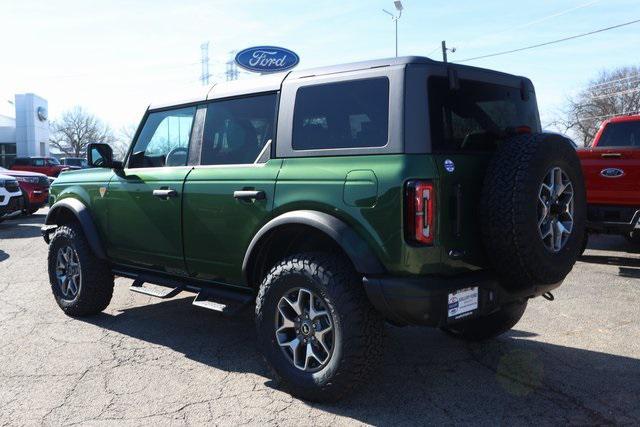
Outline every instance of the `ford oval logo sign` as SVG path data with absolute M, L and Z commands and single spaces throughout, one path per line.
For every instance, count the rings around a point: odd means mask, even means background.
M 236 54 L 235 61 L 238 66 L 247 70 L 257 72 L 264 73 L 279 72 L 288 70 L 294 68 L 299 62 L 299 58 L 297 54 L 287 49 L 271 46 L 259 46 L 245 49 Z
M 616 178 L 621 177 L 625 175 L 625 173 L 622 169 L 614 168 L 606 168 L 608 169 L 603 169 L 600 174 L 604 177 L 609 178 Z

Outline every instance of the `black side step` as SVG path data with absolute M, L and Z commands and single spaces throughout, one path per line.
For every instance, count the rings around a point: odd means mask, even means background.
M 171 298 L 177 295 L 185 289 L 181 286 L 161 289 L 162 288 L 152 288 L 143 286 L 145 281 L 141 279 L 136 279 L 130 287 L 131 291 L 163 299 Z
M 198 294 L 194 300 L 193 305 L 219 312 L 226 315 L 232 315 L 236 314 L 249 304 L 254 299 L 252 295 L 248 294 L 243 294 L 235 292 L 231 292 L 223 289 L 203 289 Z

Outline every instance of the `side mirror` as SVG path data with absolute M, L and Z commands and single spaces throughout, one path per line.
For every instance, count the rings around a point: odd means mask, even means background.
M 87 147 L 87 158 L 89 167 L 121 169 L 123 168 L 122 162 L 113 160 L 113 150 L 108 144 L 100 143 L 90 143 Z

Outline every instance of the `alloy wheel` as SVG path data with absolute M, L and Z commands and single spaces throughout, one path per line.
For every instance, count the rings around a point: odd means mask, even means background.
M 278 303 L 275 323 L 276 329 L 275 333 L 277 342 L 284 354 L 295 367 L 306 372 L 315 372 L 326 366 L 332 356 L 334 345 L 334 324 L 330 313 L 323 299 L 310 290 L 303 288 L 297 288 L 290 291 L 280 299 Z
M 80 265 L 77 253 L 71 246 L 67 245 L 60 248 L 57 253 L 55 274 L 59 288 L 64 298 L 68 300 L 73 300 L 77 295 L 80 289 L 81 279 L 81 272 Z
M 539 188 L 538 203 L 538 228 L 539 234 L 547 250 L 553 253 L 559 252 L 566 244 L 573 230 L 574 222 L 573 218 L 574 214 L 574 191 L 572 183 L 567 174 L 559 167 L 554 167 L 548 172 Z

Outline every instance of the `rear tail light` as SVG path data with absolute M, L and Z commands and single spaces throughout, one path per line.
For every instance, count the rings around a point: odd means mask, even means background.
M 405 195 L 406 215 L 406 219 L 405 236 L 408 241 L 416 244 L 429 245 L 433 244 L 435 232 L 435 187 L 433 183 L 429 181 L 415 180 L 407 183 Z

